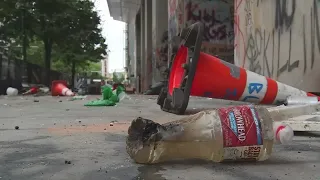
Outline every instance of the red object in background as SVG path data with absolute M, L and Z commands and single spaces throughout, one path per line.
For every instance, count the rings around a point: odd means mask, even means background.
M 30 90 L 30 94 L 36 94 L 38 92 L 39 88 L 37 87 L 32 87 Z
M 113 90 L 118 89 L 116 88 L 120 85 L 118 84 L 113 84 Z
M 280 102 L 284 102 L 288 96 L 292 95 L 295 96 L 316 96 L 312 94 L 274 80 L 269 78 L 247 70 L 224 61 L 214 56 L 201 52 L 200 52 L 194 76 L 190 90 L 190 95 L 193 96 L 208 97 L 213 98 L 230 100 L 243 101 L 264 104 L 276 104 Z M 189 66 L 187 64 L 188 54 L 188 48 L 184 46 L 181 46 L 178 51 L 174 59 L 171 70 L 169 80 L 168 93 L 172 96 L 175 88 L 180 89 L 182 81 L 185 77 L 185 68 Z
M 52 96 L 72 96 L 75 94 L 68 88 L 67 87 L 67 81 L 63 80 L 54 80 L 56 81 L 52 81 L 51 92 Z

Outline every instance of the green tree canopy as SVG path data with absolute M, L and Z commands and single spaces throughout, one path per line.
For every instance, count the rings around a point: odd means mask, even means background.
M 100 18 L 94 8 L 94 3 L 90 0 L 5 0 L 0 1 L 0 30 L 0 34 L 5 34 L 0 37 L 5 43 L 15 42 L 21 44 L 22 35 L 25 34 L 28 38 L 28 55 L 32 58 L 31 62 L 39 64 L 44 66 L 46 73 L 45 79 L 46 84 L 50 84 L 50 71 L 52 63 L 59 64 L 63 64 L 70 67 L 73 75 L 75 74 L 76 66 L 82 67 L 90 65 L 89 61 L 98 62 L 101 60 L 103 55 L 107 54 L 107 46 L 104 39 L 101 34 L 100 22 Z M 42 58 L 42 63 L 38 60 Z

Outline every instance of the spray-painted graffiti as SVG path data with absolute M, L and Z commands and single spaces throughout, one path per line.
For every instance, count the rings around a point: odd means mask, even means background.
M 256 1 L 250 0 L 235 0 L 235 11 L 235 46 L 236 64 L 252 71 L 278 80 L 305 90 L 316 91 L 320 91 L 320 85 L 317 83 L 312 83 L 313 79 L 320 77 L 319 65 L 320 49 L 319 8 L 320 2 L 317 0 L 306 0 L 302 1 L 292 0 L 276 0 L 272 1 L 260 0 Z M 270 13 L 273 16 L 265 16 Z M 297 9 L 299 6 L 299 12 Z
M 232 4 L 225 1 L 218 0 L 214 1 L 195 1 L 189 0 L 186 4 L 185 11 L 185 15 L 187 24 L 190 25 L 197 21 L 200 21 L 204 23 L 204 41 L 211 42 L 222 42 L 220 41 L 226 42 L 226 40 L 233 43 L 233 25 L 231 20 L 232 16 L 230 13 L 230 6 Z
M 199 1 L 185 0 L 185 15 L 186 25 L 188 26 L 200 20 L 204 25 L 203 43 L 201 51 L 217 56 L 226 61 L 233 63 L 233 56 L 234 52 L 233 48 L 234 44 L 233 15 L 233 1 L 229 0 L 207 0 Z

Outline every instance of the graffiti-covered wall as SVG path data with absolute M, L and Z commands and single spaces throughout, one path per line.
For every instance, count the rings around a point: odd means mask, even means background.
M 233 8 L 233 0 L 185 0 L 185 22 L 187 26 L 191 25 L 197 21 L 201 21 L 204 25 L 204 32 L 202 50 L 204 52 L 217 56 L 226 61 L 233 63 L 234 45 L 234 41 Z
M 320 38 L 319 21 L 320 1 L 316 0 L 235 0 L 235 63 L 240 66 L 260 74 L 271 77 L 277 80 L 302 89 L 308 91 L 320 92 L 320 87 L 319 81 L 320 79 Z
M 181 31 L 181 29 L 190 25 L 197 21 L 201 21 L 204 25 L 205 29 L 203 38 L 204 42 L 202 46 L 202 51 L 213 55 L 218 56 L 222 59 L 233 63 L 234 45 L 234 27 L 233 23 L 234 7 L 233 8 L 234 0 L 169 0 L 169 39 L 174 35 Z

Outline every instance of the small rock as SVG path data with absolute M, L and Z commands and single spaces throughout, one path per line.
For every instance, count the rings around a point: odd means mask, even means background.
M 56 125 L 56 123 L 53 124 Z
M 78 121 L 80 123 L 83 121 Z
M 298 153 L 301 153 L 299 150 Z
M 106 130 L 106 128 L 103 129 Z
M 15 130 L 19 130 L 19 126 L 15 126 Z
M 110 123 L 110 126 L 113 126 L 113 123 Z
M 108 171 L 105 171 L 105 173 L 108 173 Z
M 66 109 L 66 111 L 69 111 L 71 109 Z
M 59 102 L 62 102 L 62 100 L 59 100 Z
M 313 166 L 316 167 L 316 165 Z
M 39 102 L 39 100 L 34 100 L 34 102 Z
M 95 161 L 95 163 L 98 163 L 98 161 Z
M 65 160 L 65 164 L 71 164 L 71 161 Z

